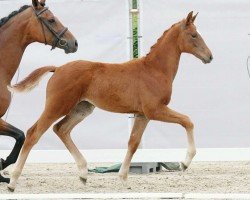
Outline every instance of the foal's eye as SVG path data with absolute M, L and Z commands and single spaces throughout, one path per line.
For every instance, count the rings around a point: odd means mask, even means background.
M 197 38 L 197 34 L 192 34 L 192 36 L 191 34 L 192 38 L 195 38 L 193 39 Z
M 49 19 L 49 21 L 48 19 L 49 23 L 55 23 L 55 19 Z

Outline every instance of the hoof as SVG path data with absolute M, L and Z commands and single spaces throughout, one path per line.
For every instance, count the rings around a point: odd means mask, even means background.
M 127 185 L 128 185 L 126 180 L 120 179 L 121 182 L 123 187 L 127 187 Z
M 128 175 L 128 173 L 120 172 L 118 174 L 120 180 L 123 181 L 127 181 Z
M 180 168 L 183 172 L 184 171 L 189 167 L 187 166 L 182 162 L 180 162 Z
M 127 181 L 127 177 L 123 176 L 124 175 L 119 175 L 119 178 L 122 182 L 126 182 Z
M 122 186 L 123 187 L 127 189 L 132 189 L 129 185 L 128 181 L 126 180 L 128 179 L 125 180 L 121 178 L 120 179 Z
M 15 188 L 9 184 L 8 185 L 7 187 L 10 192 L 14 192 Z
M 8 178 L 3 177 L 0 173 L 0 182 L 10 183 L 10 179 Z
M 87 181 L 87 179 L 85 178 L 80 177 L 81 182 L 85 185 L 86 185 Z
M 121 182 L 123 186 L 124 187 L 128 187 L 127 178 L 127 177 L 122 176 L 124 175 L 119 175 L 119 179 Z

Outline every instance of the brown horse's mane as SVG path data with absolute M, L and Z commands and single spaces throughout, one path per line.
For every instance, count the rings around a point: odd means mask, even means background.
M 164 37 L 165 39 L 165 37 L 169 31 L 170 29 L 171 31 L 171 28 L 180 23 L 182 22 L 178 22 L 178 23 L 173 24 L 170 28 L 165 31 L 164 32 L 160 38 L 158 38 L 157 42 L 152 46 L 151 47 L 149 53 L 146 54 L 146 57 L 150 55 L 155 48 L 160 44 L 163 39 Z
M 18 10 L 11 12 L 8 16 L 4 17 L 1 19 L 0 20 L 0 27 L 1 27 L 6 23 L 13 17 L 22 12 L 28 8 L 32 6 L 29 5 L 25 5 L 23 6 Z

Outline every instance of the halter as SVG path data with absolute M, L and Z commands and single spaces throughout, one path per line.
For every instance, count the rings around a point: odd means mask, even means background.
M 53 42 L 52 43 L 52 48 L 51 50 L 55 49 L 58 44 L 62 47 L 65 47 L 67 45 L 67 41 L 64 39 L 62 39 L 63 36 L 68 29 L 68 28 L 65 27 L 63 30 L 58 33 L 51 27 L 51 25 L 40 15 L 45 12 L 49 9 L 48 7 L 44 7 L 41 11 L 38 11 L 34 9 L 34 11 L 36 15 L 41 23 L 44 37 L 45 41 L 45 45 L 47 45 L 47 42 L 45 33 L 44 26 L 53 34 L 55 38 Z

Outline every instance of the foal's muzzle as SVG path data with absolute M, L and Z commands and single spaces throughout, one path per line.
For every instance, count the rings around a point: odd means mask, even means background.
M 205 64 L 211 63 L 211 62 L 213 59 L 212 53 L 211 55 L 205 58 L 202 58 L 202 62 Z

